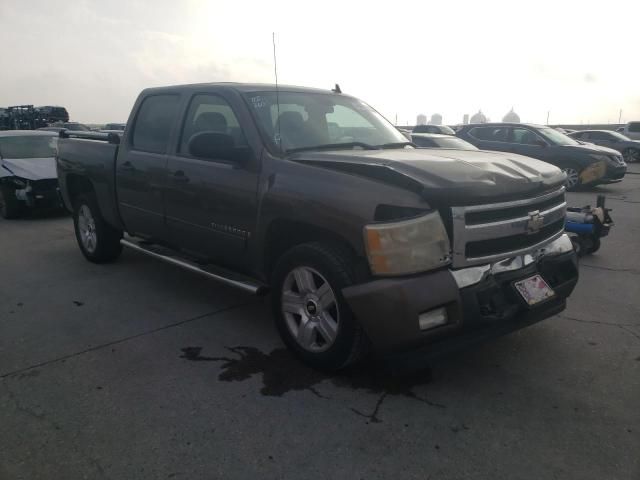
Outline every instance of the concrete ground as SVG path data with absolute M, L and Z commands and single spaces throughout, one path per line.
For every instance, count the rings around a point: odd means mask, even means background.
M 640 165 L 622 183 L 568 196 L 572 206 L 595 202 L 596 192 L 606 193 L 616 225 L 598 253 L 581 261 L 581 279 L 565 313 L 534 326 L 433 364 L 431 369 L 407 376 L 384 374 L 370 366 L 332 378 L 309 370 L 288 356 L 272 327 L 267 300 L 255 298 L 127 250 L 114 265 L 98 266 L 85 261 L 76 246 L 70 218 L 61 215 L 0 222 L 0 479 L 261 479 L 466 479 L 639 479 L 640 470 Z

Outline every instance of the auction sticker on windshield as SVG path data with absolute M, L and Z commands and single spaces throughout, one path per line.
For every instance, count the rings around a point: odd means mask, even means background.
M 543 301 L 555 295 L 553 290 L 540 275 L 536 275 L 514 283 L 515 287 L 528 305 L 531 306 Z

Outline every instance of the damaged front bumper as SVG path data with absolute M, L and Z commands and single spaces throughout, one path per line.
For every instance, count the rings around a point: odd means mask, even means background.
M 58 207 L 62 206 L 58 183 L 57 179 L 40 180 L 24 182 L 19 186 L 16 185 L 15 194 L 16 198 L 25 203 L 29 208 L 46 207 Z
M 577 258 L 567 234 L 563 234 L 560 238 L 533 252 L 490 264 L 455 270 L 442 270 L 409 277 L 381 279 L 345 288 L 343 295 L 369 337 L 375 351 L 385 354 L 406 355 L 408 351 L 429 356 L 465 347 L 470 344 L 513 331 L 549 317 L 562 311 L 578 280 Z M 554 296 L 533 306 L 528 306 L 517 292 L 513 283 L 539 274 L 554 291 Z

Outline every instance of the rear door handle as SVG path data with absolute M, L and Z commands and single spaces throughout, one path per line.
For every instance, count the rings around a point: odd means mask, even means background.
M 186 183 L 190 181 L 189 177 L 185 175 L 184 171 L 180 170 L 173 172 L 173 181 L 175 182 L 182 183 Z
M 127 161 L 121 164 L 121 169 L 124 170 L 135 170 L 135 168 L 131 162 L 129 161 Z

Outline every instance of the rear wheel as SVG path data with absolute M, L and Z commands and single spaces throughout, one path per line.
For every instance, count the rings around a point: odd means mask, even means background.
M 103 218 L 98 207 L 95 197 L 92 193 L 88 193 L 79 196 L 75 203 L 74 214 L 74 223 L 76 238 L 79 246 L 85 258 L 94 263 L 105 263 L 113 261 L 120 255 L 122 248 L 120 241 L 122 237 L 122 232 L 110 226 Z
M 574 166 L 568 166 L 561 169 L 566 174 L 566 178 L 565 185 L 567 190 L 574 190 L 578 188 L 581 184 L 580 173 Z
M 273 283 L 272 304 L 276 325 L 284 342 L 294 354 L 304 362 L 315 368 L 332 371 L 338 370 L 351 364 L 363 357 L 367 350 L 368 343 L 363 330 L 354 317 L 342 295 L 342 289 L 353 283 L 353 264 L 350 253 L 341 248 L 321 243 L 309 243 L 294 247 L 279 260 L 273 273 Z
M 14 219 L 19 217 L 23 210 L 23 205 L 15 196 L 15 191 L 6 185 L 0 185 L 0 213 L 4 219 Z
M 625 150 L 624 149 L 623 156 L 626 163 L 633 163 L 640 162 L 640 150 L 634 148 L 630 148 Z

